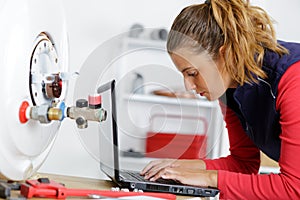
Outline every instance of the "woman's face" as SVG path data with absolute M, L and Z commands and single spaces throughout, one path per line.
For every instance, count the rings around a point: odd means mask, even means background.
M 208 100 L 212 101 L 217 99 L 230 87 L 236 87 L 228 73 L 224 69 L 225 64 L 223 56 L 219 58 L 215 61 L 205 52 L 200 54 L 196 54 L 184 49 L 180 49 L 170 55 L 172 60 L 176 66 L 179 71 L 183 74 L 184 79 L 184 83 L 187 90 L 195 90 L 199 94 L 206 97 Z

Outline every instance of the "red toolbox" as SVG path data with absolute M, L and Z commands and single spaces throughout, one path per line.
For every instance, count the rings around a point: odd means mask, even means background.
M 175 115 L 156 115 L 151 118 L 151 130 L 147 132 L 146 145 L 146 149 L 145 153 L 146 157 L 165 158 L 188 159 L 197 159 L 206 157 L 207 137 L 207 128 L 208 124 L 206 119 L 202 117 L 179 116 Z M 176 131 L 172 131 L 168 130 L 168 122 L 171 126 L 173 125 L 169 122 L 172 121 L 178 125 L 183 126 L 190 126 L 191 121 L 195 121 L 192 123 L 197 123 L 198 129 L 196 130 L 185 130 L 191 132 L 179 132 L 180 130 Z M 155 121 L 160 121 L 161 123 L 158 127 L 154 127 Z M 202 130 L 198 130 L 200 126 Z

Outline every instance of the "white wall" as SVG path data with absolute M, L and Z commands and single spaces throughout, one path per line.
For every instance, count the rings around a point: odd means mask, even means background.
M 275 27 L 277 32 L 277 36 L 279 39 L 299 42 L 300 40 L 300 28 L 297 24 L 297 20 L 299 19 L 300 15 L 299 11 L 298 11 L 300 7 L 300 1 L 298 0 L 290 0 L 286 1 L 274 0 L 270 1 L 266 0 L 254 0 L 249 2 L 253 2 L 253 4 L 258 5 L 265 9 L 273 19 L 275 22 Z
M 199 2 L 195 0 L 181 1 L 163 0 L 165 1 L 155 0 L 150 1 L 132 0 L 109 0 L 111 1 L 96 0 L 78 1 L 64 0 L 69 35 L 70 49 L 70 67 L 74 70 L 79 70 L 93 50 L 106 41 L 117 35 L 128 31 L 132 24 L 137 23 L 143 24 L 145 28 L 159 28 L 164 27 L 169 28 L 174 18 L 184 6 L 194 3 Z M 62 125 L 56 141 L 51 153 L 39 171 L 44 172 L 71 175 L 90 177 L 103 177 L 99 168 L 99 163 L 90 156 L 81 145 L 76 128 L 73 121 L 65 120 Z M 67 103 L 72 104 L 74 91 L 70 90 L 68 96 Z M 70 88 L 74 87 L 75 83 L 72 82 Z
M 100 0 L 89 0 L 83 1 L 63 0 L 65 6 L 70 46 L 70 65 L 73 70 L 79 70 L 92 51 L 99 45 L 112 37 L 128 30 L 131 25 L 136 22 L 141 23 L 146 27 L 151 28 L 170 27 L 173 19 L 184 6 L 194 3 L 203 2 L 196 0 L 177 1 L 171 0 L 125 0 L 112 0 L 108 1 Z M 99 169 L 99 164 L 85 150 L 80 143 L 77 130 L 73 122 L 69 120 L 65 120 L 62 125 L 52 151 L 40 170 L 40 172 L 56 173 L 76 176 L 93 177 L 97 178 L 103 177 Z M 269 0 L 261 1 L 256 0 L 252 2 L 263 7 L 264 7 L 277 22 L 278 38 L 296 41 L 300 41 L 300 28 L 296 23 L 291 23 L 300 19 L 300 1 L 296 0 L 282 1 L 277 0 L 267 1 Z M 70 89 L 68 97 L 67 103 L 72 104 L 74 91 Z M 74 87 L 75 83 L 73 80 L 70 88 Z

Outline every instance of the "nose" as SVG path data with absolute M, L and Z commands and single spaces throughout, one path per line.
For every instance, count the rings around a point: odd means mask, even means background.
M 191 90 L 195 90 L 196 88 L 196 86 L 193 81 L 192 81 L 187 78 L 185 78 L 184 81 L 185 87 L 187 91 Z

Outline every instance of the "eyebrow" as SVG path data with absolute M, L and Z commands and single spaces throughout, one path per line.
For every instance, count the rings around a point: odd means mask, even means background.
M 181 71 L 183 73 L 188 70 L 194 67 L 188 67 L 184 69 Z

